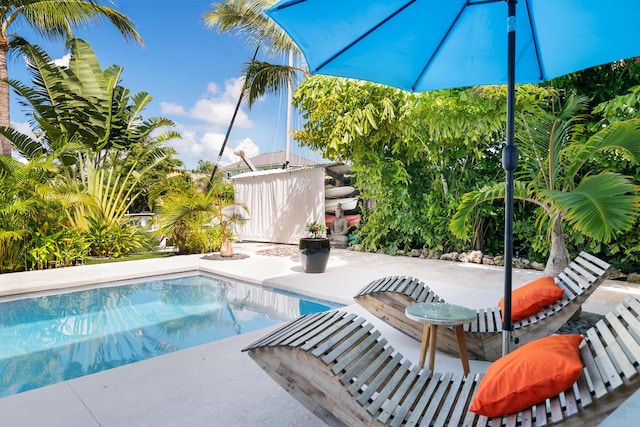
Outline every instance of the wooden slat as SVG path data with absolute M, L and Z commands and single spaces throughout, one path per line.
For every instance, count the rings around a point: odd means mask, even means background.
M 375 360 L 375 359 L 380 353 L 384 348 L 386 344 L 386 339 L 378 342 L 375 346 L 366 351 L 357 362 L 344 373 L 340 380 L 342 384 L 350 383 L 353 378 L 359 375 L 361 370 L 365 369 L 371 361 Z
M 548 421 L 547 416 L 547 408 L 546 401 L 535 405 L 535 408 L 536 426 L 546 426 Z
M 391 279 L 390 277 L 382 277 L 384 278 L 377 279 L 371 282 L 365 287 L 360 291 L 358 295 L 362 295 L 370 293 L 375 293 L 387 283 L 387 281 Z
M 577 399 L 575 388 L 575 383 L 569 390 L 565 391 L 565 403 L 566 417 L 570 417 L 578 413 L 579 409 Z
M 333 374 L 338 374 L 356 359 L 362 356 L 363 352 L 373 344 L 378 341 L 378 337 L 381 335 L 379 331 L 375 330 L 367 336 L 367 338 L 360 343 L 355 347 L 354 347 L 338 361 L 332 366 L 331 370 Z M 379 341 L 382 343 L 382 346 L 386 345 L 386 340 L 383 339 Z
M 596 281 L 600 275 L 601 275 L 605 272 L 601 271 L 598 275 L 594 270 L 593 265 L 587 262 L 583 259 L 578 258 L 571 262 L 569 266 L 570 270 L 568 271 L 573 272 L 582 278 L 584 278 L 584 281 L 588 283 L 592 283 Z
M 384 368 L 380 370 L 372 380 L 367 383 L 367 388 L 357 399 L 358 403 L 364 406 L 374 394 L 377 389 L 383 388 L 385 383 L 389 380 L 394 372 L 401 366 L 401 362 L 403 358 L 402 354 L 396 353 L 390 361 L 385 364 Z
M 606 386 L 603 380 L 598 367 L 595 359 L 588 345 L 581 345 L 580 347 L 581 355 L 586 371 L 589 375 L 589 379 L 591 382 L 595 396 L 599 398 L 605 395 L 607 392 Z
M 560 396 L 555 396 L 549 399 L 550 413 L 550 417 L 553 423 L 556 423 L 560 421 L 564 418 L 563 416 L 562 405 L 561 401 Z
M 595 274 L 600 276 L 604 275 L 610 268 L 612 266 L 608 263 L 586 252 L 581 252 L 575 261 L 581 264 L 590 270 Z
M 567 278 L 565 274 L 561 272 L 555 280 L 556 284 L 563 289 L 565 296 L 570 300 L 575 299 L 578 294 L 583 293 L 582 289 L 578 290 L 573 287 L 571 283 Z
M 252 348 L 259 347 L 273 343 L 279 343 L 285 338 L 290 336 L 311 323 L 316 321 L 319 318 L 329 317 L 333 314 L 326 313 L 318 313 L 301 317 L 284 325 L 280 328 L 272 333 L 253 343 L 246 347 L 243 351 L 246 351 Z
M 329 316 L 316 319 L 314 322 L 310 322 L 294 334 L 280 340 L 281 341 L 271 343 L 272 346 L 281 345 L 297 346 L 305 342 L 323 331 L 327 329 L 335 329 L 335 324 L 345 324 L 355 318 L 357 315 L 341 312 L 336 312 Z
M 479 324 L 478 329 L 479 327 L 479 332 L 487 332 L 487 324 L 486 320 L 487 316 L 486 312 L 483 311 L 482 313 L 477 316 L 478 322 Z
M 402 425 L 408 416 L 409 412 L 416 403 L 416 399 L 420 398 L 429 400 L 439 380 L 440 374 L 433 372 L 431 377 L 425 374 L 423 370 L 416 383 L 404 396 L 402 403 L 396 409 L 391 425 L 393 427 Z
M 412 277 L 407 276 L 403 276 L 401 281 L 399 281 L 397 286 L 395 287 L 395 291 L 401 294 L 406 294 L 406 291 L 409 287 L 414 286 L 421 283 L 422 282 L 417 279 Z
M 605 322 L 599 321 L 596 325 L 603 339 L 607 345 L 607 352 L 614 363 L 617 371 L 622 372 L 628 379 L 636 374 L 636 370 L 633 365 L 629 360 L 624 351 L 610 329 L 606 327 Z M 622 325 L 618 318 L 611 313 L 607 313 L 606 318 L 622 343 L 633 353 L 640 355 L 640 347 L 627 332 Z
M 505 417 L 503 424 L 506 427 L 513 427 L 517 426 L 518 422 L 519 414 L 515 413 L 517 414 L 510 414 Z M 493 420 L 492 420 L 492 426 L 493 424 Z
M 388 278 L 383 286 L 381 286 L 378 292 L 386 292 L 390 291 L 397 292 L 397 288 L 407 279 L 404 277 L 398 276 L 394 276 Z
M 626 296 L 624 301 L 627 306 L 631 309 L 633 309 L 636 313 L 640 314 L 640 301 L 630 296 Z
M 455 426 L 461 425 L 461 422 L 468 411 L 470 399 L 482 378 L 484 374 L 477 374 L 473 375 L 468 375 L 464 380 L 464 386 L 458 397 L 458 399 L 455 406 L 451 412 L 451 415 L 448 421 L 448 425 Z M 443 426 L 447 425 L 445 422 Z
M 359 375 L 358 373 L 357 379 L 352 383 L 348 389 L 349 394 L 354 395 L 365 385 L 367 384 L 376 371 L 386 365 L 391 360 L 391 356 L 394 352 L 393 348 L 389 346 L 390 347 L 385 348 L 383 352 L 377 355 L 368 366 L 361 365 L 366 368 Z
M 313 355 L 318 357 L 326 353 L 322 359 L 325 364 L 333 363 L 336 359 L 350 348 L 368 336 L 370 330 L 373 329 L 373 325 L 369 324 L 363 325 L 364 319 L 358 319 L 347 326 L 342 327 L 340 331 L 329 336 L 322 335 L 316 338 L 323 338 L 319 341 L 316 339 L 310 341 L 301 348 L 305 351 L 317 346 L 312 352 Z
M 587 335 L 590 340 L 590 346 L 596 355 L 594 358 L 600 370 L 602 380 L 613 388 L 616 388 L 622 385 L 622 380 L 619 375 L 607 353 L 594 328 L 592 328 L 587 331 Z M 601 319 L 598 323 L 604 324 Z
M 319 356 L 323 354 L 347 336 L 352 331 L 359 330 L 358 328 L 364 323 L 365 319 L 359 317 L 354 319 L 350 316 L 346 316 L 339 322 L 337 322 L 322 331 L 310 336 L 304 336 L 298 340 L 300 343 L 304 342 L 302 349 L 306 351 L 313 349 L 312 354 L 315 356 Z
M 533 426 L 534 421 L 533 412 L 531 408 L 527 408 L 521 412 L 521 424 L 519 424 L 523 427 L 529 427 Z
M 465 388 L 469 388 L 466 381 L 464 381 L 464 377 L 460 375 L 457 375 L 445 383 L 444 381 L 440 384 L 440 388 L 444 390 L 444 396 L 437 401 L 432 401 L 427 410 L 427 414 L 429 414 L 429 419 L 434 419 L 433 423 L 433 427 L 444 427 L 450 425 L 457 425 L 459 423 L 449 418 L 449 414 L 455 411 L 457 402 L 461 400 L 461 396 L 464 392 Z
M 436 376 L 431 380 L 436 382 L 436 386 L 431 398 L 426 399 L 422 395 L 411 415 L 407 421 L 407 425 L 417 425 L 420 419 L 422 419 L 421 424 L 432 425 L 435 419 L 438 415 L 438 410 L 440 406 L 446 398 L 449 392 L 456 395 L 460 385 L 460 379 L 452 382 L 453 374 L 449 372 L 444 374 L 440 377 L 439 381 L 435 381 Z M 451 406 L 452 402 L 447 408 L 447 411 Z
M 598 266 L 602 270 L 600 270 L 596 272 L 601 275 L 612 266 L 608 263 L 586 252 L 580 252 L 579 258 L 582 258 L 592 263 L 593 264 Z
M 502 332 L 502 317 L 500 309 L 496 307 L 491 310 L 493 316 L 494 322 L 495 326 L 496 324 L 495 332 Z
M 402 364 L 400 368 L 395 372 L 393 376 L 382 389 L 379 393 L 373 400 L 367 409 L 368 412 L 373 415 L 381 408 L 384 402 L 388 399 L 391 394 L 406 375 L 408 375 L 410 371 L 411 363 L 409 360 L 405 360 Z
M 400 293 L 410 298 L 411 298 L 411 296 L 415 291 L 421 287 L 421 282 L 418 280 L 407 280 Z
M 412 387 L 416 387 L 416 383 L 420 384 L 420 380 L 423 385 L 427 378 L 426 374 L 419 377 L 420 370 L 417 366 L 413 366 L 411 370 L 394 394 L 390 396 L 389 400 L 382 405 L 382 410 L 378 418 L 378 421 L 386 425 L 396 410 L 405 395 Z M 417 378 L 418 382 L 415 382 Z
M 580 403 L 582 407 L 586 407 L 590 405 L 593 401 L 591 391 L 588 384 L 587 379 L 584 373 L 584 368 L 583 372 L 578 379 L 576 383 L 576 387 L 579 393 Z
M 418 297 L 422 291 L 423 289 L 423 287 L 421 283 L 416 283 L 416 285 L 414 289 L 410 295 L 409 295 L 411 299 L 417 302 L 418 302 Z
M 625 330 L 633 337 L 634 341 L 640 341 L 640 320 L 633 315 L 628 308 L 623 305 L 624 304 L 619 304 L 615 309 L 616 313 L 629 325 L 625 328 L 620 328 Z M 636 356 L 636 360 L 640 362 L 640 358 Z

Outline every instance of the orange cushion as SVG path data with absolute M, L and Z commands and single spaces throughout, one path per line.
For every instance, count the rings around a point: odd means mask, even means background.
M 469 409 L 477 414 L 493 417 L 510 414 L 529 407 L 568 389 L 579 377 L 583 367 L 578 348 L 583 339 L 582 335 L 572 334 L 568 335 L 556 335 L 540 339 L 527 344 L 507 355 L 499 359 L 490 366 L 480 384 Z
M 512 292 L 512 321 L 516 321 L 536 313 L 545 307 L 557 301 L 565 291 L 556 285 L 553 277 L 548 276 L 544 276 L 533 281 L 519 288 Z M 504 321 L 504 297 L 498 302 Z

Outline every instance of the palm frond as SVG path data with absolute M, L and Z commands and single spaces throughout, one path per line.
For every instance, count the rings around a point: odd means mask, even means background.
M 265 95 L 277 93 L 283 90 L 287 85 L 289 81 L 294 82 L 297 80 L 297 76 L 299 69 L 283 65 L 274 65 L 267 62 L 254 60 L 248 63 L 243 71 L 246 76 L 245 86 L 247 89 L 244 94 L 245 99 L 250 107 L 258 100 Z
M 548 191 L 544 194 L 556 202 L 553 207 L 554 211 L 565 211 L 564 216 L 574 228 L 597 241 L 608 243 L 617 234 L 631 225 L 640 211 L 640 198 L 637 187 L 628 179 L 617 173 L 609 172 L 598 175 L 585 177 L 572 192 Z
M 6 22 L 11 23 L 19 18 L 25 20 L 34 32 L 47 39 L 56 40 L 68 38 L 72 35 L 72 29 L 85 26 L 87 24 L 99 24 L 109 22 L 120 32 L 125 39 L 143 44 L 142 38 L 135 28 L 134 22 L 126 15 L 114 9 L 100 4 L 96 1 L 78 0 L 52 1 L 44 0 L 23 1 L 20 7 L 9 8 L 5 17 Z
M 636 164 L 640 162 L 640 119 L 630 119 L 630 120 L 615 122 L 605 127 L 589 138 L 585 144 L 581 146 L 577 153 L 573 157 L 567 174 L 570 176 L 575 176 L 588 160 L 596 153 L 600 151 L 613 151 L 625 158 Z
M 213 5 L 213 9 L 204 14 L 205 25 L 209 28 L 216 28 L 219 33 L 231 32 L 247 38 L 248 42 L 267 49 L 275 54 L 298 49 L 287 34 L 269 18 L 264 14 L 265 10 L 276 2 L 272 0 L 228 0 L 225 2 Z

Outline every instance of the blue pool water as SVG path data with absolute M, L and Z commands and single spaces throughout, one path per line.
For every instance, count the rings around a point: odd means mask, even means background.
M 212 276 L 197 275 L 185 277 L 166 278 L 119 286 L 89 289 L 67 293 L 0 302 L 0 397 L 3 397 L 198 345 L 256 330 L 296 318 L 301 315 L 335 308 L 340 305 L 327 302 L 305 299 L 299 295 L 289 294 Z

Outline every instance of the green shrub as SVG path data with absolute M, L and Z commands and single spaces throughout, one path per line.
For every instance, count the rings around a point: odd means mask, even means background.
M 140 227 L 127 225 L 123 223 L 119 223 L 112 225 L 89 218 L 89 229 L 87 233 L 88 239 L 90 246 L 90 255 L 98 257 L 118 257 L 123 255 L 152 249 L 155 243 L 153 235 L 141 229 Z

